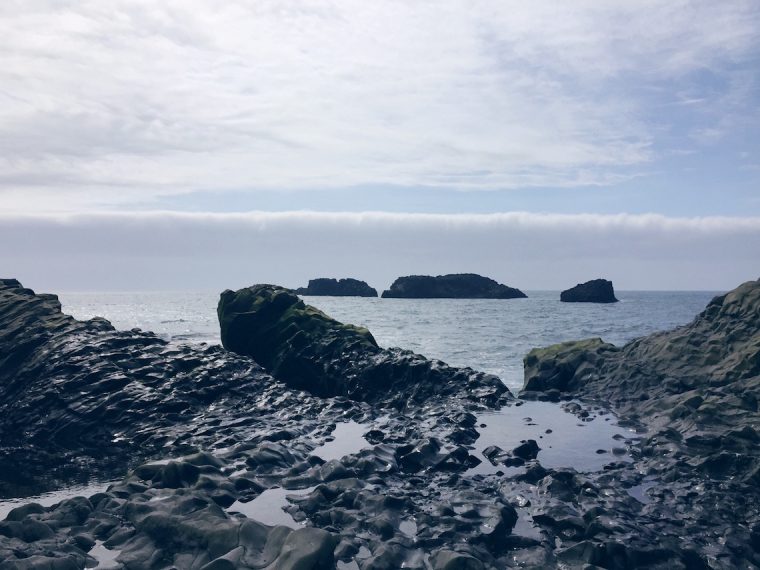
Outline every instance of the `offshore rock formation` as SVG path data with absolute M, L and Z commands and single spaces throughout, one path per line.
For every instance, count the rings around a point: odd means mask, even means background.
M 615 296 L 612 282 L 604 279 L 595 279 L 575 286 L 567 290 L 561 292 L 560 299 L 563 302 L 581 302 L 604 303 L 610 303 L 619 302 Z
M 304 304 L 291 290 L 271 285 L 257 285 L 234 292 L 229 290 L 222 293 L 218 306 L 222 343 L 228 350 L 251 357 L 261 364 L 275 377 L 292 387 L 305 390 L 322 397 L 345 396 L 355 400 L 382 401 L 404 408 L 411 401 L 422 402 L 433 395 L 452 395 L 459 392 L 463 397 L 495 404 L 501 397 L 509 397 L 509 392 L 500 380 L 494 376 L 467 369 L 452 368 L 439 361 L 433 361 L 408 351 L 380 348 L 368 330 L 335 321 L 314 307 Z
M 431 276 L 409 276 L 397 278 L 389 289 L 382 293 L 382 298 L 452 298 L 475 299 L 504 299 L 523 298 L 527 297 L 522 291 L 499 283 L 491 279 L 475 274 L 449 274 L 435 277 Z
M 369 286 L 366 282 L 351 278 L 345 278 L 338 280 L 331 278 L 319 278 L 309 280 L 308 286 L 304 288 L 299 288 L 295 290 L 296 294 L 307 296 L 347 296 L 370 297 L 377 297 L 378 293 L 375 289 Z
M 700 551 L 699 542 L 721 544 L 709 557 L 718 561 L 710 567 L 737 567 L 760 564 L 760 432 L 760 281 L 745 283 L 727 294 L 714 298 L 690 325 L 635 340 L 620 348 L 595 339 L 566 343 L 532 351 L 525 357 L 525 384 L 522 396 L 554 399 L 570 397 L 599 400 L 610 404 L 629 420 L 647 425 L 650 433 L 640 446 L 649 474 L 663 482 L 656 496 L 659 500 L 650 510 L 668 508 L 681 512 L 681 524 L 692 528 L 702 541 L 695 541 L 695 551 Z M 663 536 L 674 536 L 683 532 L 668 528 Z

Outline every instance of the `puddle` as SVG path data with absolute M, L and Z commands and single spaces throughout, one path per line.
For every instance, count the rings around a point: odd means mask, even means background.
M 413 538 L 417 533 L 417 525 L 415 521 L 411 519 L 401 521 L 399 525 L 399 529 L 402 533 L 408 537 Z
M 526 513 L 521 508 L 518 512 L 518 519 L 512 531 L 512 534 L 541 541 L 542 537 L 540 528 L 534 524 L 531 516 Z
M 5 520 L 9 512 L 18 507 L 31 503 L 37 503 L 45 507 L 54 505 L 64 500 L 79 496 L 89 497 L 97 493 L 104 492 L 113 481 L 107 482 L 98 482 L 82 485 L 73 486 L 58 490 L 34 496 L 20 498 L 0 499 L 0 520 Z
M 512 450 L 525 440 L 533 438 L 541 449 L 538 453 L 538 461 L 547 468 L 573 468 L 580 472 L 600 471 L 606 464 L 616 461 L 631 461 L 630 456 L 621 449 L 625 446 L 613 437 L 622 435 L 626 439 L 637 437 L 634 431 L 617 425 L 611 413 L 585 421 L 563 410 L 558 404 L 547 402 L 526 402 L 520 406 L 508 406 L 497 412 L 488 412 L 478 416 L 478 425 L 487 424 L 485 428 L 477 427 L 480 436 L 475 443 L 475 455 L 483 462 L 467 472 L 471 474 L 485 474 L 512 471 L 502 465 L 493 466 L 482 454 L 484 448 L 495 445 L 506 451 Z
M 334 439 L 315 449 L 312 453 L 312 455 L 319 457 L 325 461 L 329 461 L 335 459 L 340 459 L 347 455 L 353 454 L 370 445 L 364 438 L 363 435 L 369 428 L 367 425 L 352 421 L 337 424 L 331 435 Z
M 646 477 L 639 485 L 633 486 L 627 489 L 628 494 L 642 504 L 649 504 L 652 499 L 648 496 L 647 491 L 656 486 L 657 482 L 655 478 Z
M 291 515 L 282 509 L 290 504 L 287 500 L 287 495 L 304 495 L 313 491 L 315 486 L 299 490 L 289 490 L 281 488 L 267 489 L 251 501 L 245 503 L 237 501 L 225 510 L 229 513 L 238 512 L 253 520 L 272 526 L 280 525 L 296 529 L 305 527 L 304 525 L 295 521 Z
M 97 566 L 93 567 L 103 570 L 113 570 L 121 567 L 121 564 L 116 562 L 116 558 L 120 555 L 121 551 L 119 550 L 111 550 L 105 547 L 102 541 L 98 540 L 88 554 L 98 562 Z

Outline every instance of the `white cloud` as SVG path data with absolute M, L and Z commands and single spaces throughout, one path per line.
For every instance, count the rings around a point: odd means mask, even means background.
M 21 210 L 107 207 L 173 193 L 234 188 L 321 188 L 372 183 L 490 188 L 607 184 L 635 175 L 641 165 L 653 159 L 657 133 L 648 122 L 640 95 L 706 69 L 720 75 L 723 68 L 756 53 L 760 12 L 753 1 L 643 1 L 625 3 L 587 0 L 573 3 L 451 0 L 436 2 L 325 0 L 234 2 L 218 3 L 196 0 L 98 2 L 26 0 L 3 2 L 0 11 L 0 197 L 6 207 Z
M 560 289 L 594 277 L 610 277 L 619 289 L 730 289 L 743 281 L 760 277 L 760 218 L 674 218 L 657 215 L 569 215 L 514 213 L 474 215 L 297 212 L 218 214 L 151 213 L 25 216 L 0 215 L 0 243 L 13 245 L 0 250 L 0 272 L 41 290 L 208 289 L 217 290 L 265 281 L 296 287 L 317 276 L 358 277 L 383 290 L 397 275 L 472 272 L 484 274 L 521 289 Z

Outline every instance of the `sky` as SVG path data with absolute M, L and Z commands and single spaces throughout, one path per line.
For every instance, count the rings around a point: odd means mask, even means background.
M 398 275 L 474 271 L 524 289 L 562 289 L 593 277 L 608 277 L 621 289 L 729 289 L 760 274 L 760 5 L 754 0 L 669 0 L 536 2 L 461 0 L 364 2 L 357 0 L 162 1 L 5 0 L 0 9 L 0 272 L 45 290 L 221 289 L 264 280 L 298 287 L 314 276 L 357 277 L 383 289 Z

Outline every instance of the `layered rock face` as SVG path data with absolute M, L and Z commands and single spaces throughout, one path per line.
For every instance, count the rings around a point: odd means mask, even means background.
M 504 299 L 523 298 L 527 297 L 522 291 L 499 283 L 489 278 L 474 274 L 451 274 L 439 276 L 412 276 L 400 277 L 394 281 L 390 288 L 382 293 L 382 298 L 452 298 L 475 299 Z
M 79 463 L 92 462 L 90 468 L 95 471 L 114 465 L 122 469 L 125 463 L 161 450 L 180 432 L 189 432 L 197 418 L 205 414 L 208 421 L 222 409 L 239 407 L 261 390 L 262 380 L 269 377 L 255 362 L 213 347 L 193 348 L 168 344 L 154 334 L 138 331 L 116 331 L 106 319 L 98 318 L 82 322 L 62 313 L 59 301 L 55 295 L 38 295 L 13 280 L 1 280 L 0 285 L 0 444 L 4 451 L 0 460 L 0 491 L 4 485 L 25 484 L 34 466 L 49 477 L 51 462 L 66 470 L 65 457 L 76 456 Z M 15 481 L 17 472 L 22 480 Z
M 619 302 L 615 296 L 612 282 L 604 279 L 595 279 L 576 286 L 561 292 L 560 299 L 563 302 L 581 302 L 604 303 L 610 303 Z
M 307 287 L 295 289 L 296 294 L 307 296 L 347 296 L 370 297 L 378 297 L 377 291 L 365 282 L 356 279 L 348 278 L 337 280 L 333 278 L 319 278 L 310 280 Z
M 433 395 L 449 395 L 460 392 L 464 397 L 494 403 L 510 394 L 501 381 L 494 376 L 467 369 L 452 368 L 439 361 L 433 361 L 408 351 L 380 348 L 368 330 L 338 322 L 300 300 L 292 291 L 274 285 L 256 285 L 234 292 L 229 290 L 222 293 L 218 306 L 222 343 L 228 350 L 254 358 L 274 376 L 291 386 L 324 397 L 341 395 L 357 400 L 379 402 L 404 407 L 411 401 L 420 402 Z

